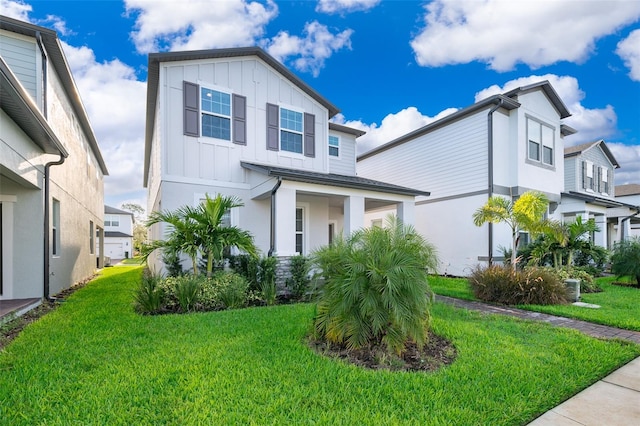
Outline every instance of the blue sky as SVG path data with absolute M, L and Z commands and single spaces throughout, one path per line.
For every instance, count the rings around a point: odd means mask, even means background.
M 550 81 L 573 115 L 564 122 L 580 131 L 564 141 L 569 145 L 604 139 L 622 166 L 616 173 L 616 184 L 640 183 L 640 1 L 552 0 L 464 0 L 405 1 L 353 0 L 279 1 L 220 0 L 216 1 L 156 0 L 55 1 L 0 0 L 0 13 L 57 30 L 111 175 L 105 178 L 105 203 L 118 207 L 124 202 L 133 202 L 146 206 L 146 194 L 142 186 L 142 176 L 147 56 L 149 52 L 257 45 L 272 54 L 341 110 L 335 121 L 367 131 L 359 141 L 360 153 L 474 103 L 486 96 L 544 79 Z

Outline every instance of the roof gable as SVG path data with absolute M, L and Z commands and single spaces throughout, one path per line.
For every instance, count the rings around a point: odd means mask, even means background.
M 571 114 L 566 106 L 548 80 L 543 80 L 526 86 L 522 86 L 505 93 L 504 95 L 512 98 L 522 94 L 528 93 L 533 91 L 540 90 L 544 93 L 559 114 L 561 119 L 571 116 Z
M 595 149 L 599 147 L 603 153 L 611 163 L 615 169 L 621 167 L 606 144 L 604 140 L 598 140 L 600 141 L 586 143 L 578 145 L 565 148 L 564 155 L 565 158 L 575 157 L 584 153 L 590 150 Z

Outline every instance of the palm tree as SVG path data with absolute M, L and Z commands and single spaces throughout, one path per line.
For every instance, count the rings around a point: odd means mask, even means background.
M 572 265 L 575 252 L 584 248 L 588 245 L 588 241 L 583 237 L 593 232 L 599 232 L 600 230 L 593 219 L 583 221 L 581 216 L 578 216 L 575 221 L 569 224 L 556 221 L 545 221 L 542 228 L 543 238 L 542 243 L 538 248 L 538 254 L 552 253 L 554 261 L 554 268 L 560 268 L 563 264 L 563 259 L 566 255 L 567 260 L 566 263 L 568 267 Z
M 207 276 L 210 277 L 212 273 L 214 261 L 222 261 L 225 247 L 236 247 L 241 250 L 252 256 L 257 256 L 257 250 L 254 244 L 252 235 L 247 231 L 241 229 L 235 226 L 224 226 L 222 221 L 225 214 L 233 208 L 244 206 L 237 197 L 228 197 L 218 194 L 214 199 L 210 198 L 208 194 L 205 199 L 196 209 L 191 209 L 188 215 L 189 219 L 196 223 L 196 232 L 199 237 L 200 249 L 207 258 Z
M 200 252 L 207 257 L 207 277 L 211 276 L 213 268 L 213 262 L 222 260 L 225 248 L 234 246 L 252 256 L 256 256 L 257 251 L 250 233 L 234 226 L 224 226 L 222 221 L 226 212 L 233 208 L 244 206 L 237 198 L 218 195 L 213 199 L 206 195 L 206 199 L 200 203 L 197 207 L 185 206 L 178 208 L 175 212 L 168 211 L 152 212 L 147 222 L 147 227 L 162 222 L 167 223 L 171 226 L 164 241 L 154 241 L 145 252 L 145 257 L 158 248 L 169 248 L 175 251 L 187 254 L 192 260 L 194 275 L 199 275 L 197 256 Z
M 543 193 L 536 191 L 528 191 L 524 193 L 515 201 L 510 200 L 501 196 L 494 196 L 490 197 L 486 204 L 476 210 L 473 215 L 473 221 L 476 226 L 481 226 L 485 223 L 505 223 L 511 227 L 512 234 L 511 266 L 515 269 L 516 263 L 518 235 L 520 231 L 527 231 L 533 234 L 541 232 L 543 223 L 543 215 L 547 209 L 549 202 L 547 198 Z
M 152 252 L 159 248 L 167 248 L 176 252 L 181 252 L 186 254 L 191 258 L 192 262 L 194 275 L 198 275 L 197 255 L 201 244 L 197 230 L 197 223 L 189 217 L 194 212 L 192 208 L 186 206 L 178 209 L 174 212 L 164 210 L 151 212 L 146 223 L 147 227 L 163 222 L 171 225 L 166 234 L 165 240 L 159 240 L 155 241 L 144 250 L 144 258 L 148 257 Z

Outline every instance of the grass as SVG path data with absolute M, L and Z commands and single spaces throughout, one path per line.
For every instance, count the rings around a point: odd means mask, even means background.
M 527 322 L 496 316 L 486 316 L 440 304 L 433 305 L 433 331 L 453 341 L 459 355 L 455 363 L 434 373 L 396 373 L 365 370 L 315 354 L 303 343 L 314 315 L 314 305 L 304 304 L 183 315 L 139 316 L 132 310 L 132 291 L 141 277 L 142 267 L 106 268 L 102 276 L 70 296 L 59 308 L 26 328 L 0 355 L 0 424 L 318 424 L 518 425 L 526 423 L 640 354 L 640 346 L 614 341 L 600 341 L 571 330 L 553 328 L 547 324 Z
M 640 331 L 640 289 L 615 285 L 610 283 L 617 280 L 613 277 L 602 277 L 595 280 L 602 288 L 604 292 L 596 293 L 581 293 L 581 302 L 599 305 L 600 309 L 593 309 L 575 306 L 571 304 L 565 305 L 519 305 L 518 308 L 560 316 L 572 318 L 629 330 Z M 470 300 L 476 300 L 466 278 L 450 278 L 433 276 L 428 279 L 432 289 L 436 294 Z
M 596 279 L 604 291 L 599 293 L 582 293 L 580 301 L 601 306 L 599 309 L 593 309 L 568 305 L 552 305 L 546 306 L 530 305 L 520 306 L 520 308 L 566 317 L 574 318 L 624 329 L 640 331 L 640 289 L 610 284 L 614 281 L 617 281 L 615 277 L 604 277 Z
M 121 262 L 122 264 L 127 265 L 141 265 L 144 263 L 144 259 L 141 257 L 132 257 L 134 258 L 130 258 L 122 259 Z

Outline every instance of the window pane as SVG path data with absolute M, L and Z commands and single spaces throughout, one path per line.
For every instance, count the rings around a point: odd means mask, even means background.
M 301 234 L 296 234 L 296 252 L 297 252 L 301 254 L 303 253 L 303 235 Z
M 202 114 L 202 135 L 208 137 L 218 138 L 219 139 L 230 140 L 230 119 L 211 115 L 207 114 Z
M 538 142 L 542 141 L 541 140 L 541 124 L 536 122 L 532 120 L 528 120 L 527 122 L 528 128 L 528 140 Z
M 203 111 L 229 116 L 230 116 L 231 106 L 231 98 L 229 94 L 209 89 L 202 88 L 201 93 L 201 107 Z
M 230 227 L 231 225 L 231 217 L 230 210 L 228 210 L 227 209 L 221 218 L 221 226 L 224 227 Z
M 302 132 L 303 128 L 303 115 L 302 113 L 289 110 L 281 108 L 280 112 L 281 122 L 280 124 L 281 128 L 298 132 Z
M 546 164 L 553 165 L 553 152 L 552 148 L 545 146 L 543 148 L 543 162 Z
M 339 151 L 337 147 L 330 146 L 329 149 L 329 154 L 330 156 L 334 156 L 338 157 L 339 155 Z
M 329 136 L 329 145 L 332 146 L 338 147 L 339 145 L 339 138 L 335 136 Z
M 540 146 L 539 144 L 535 142 L 530 140 L 529 143 L 529 158 L 533 160 L 540 161 Z
M 296 232 L 303 232 L 303 210 L 301 209 L 296 209 Z
M 298 153 L 302 153 L 302 135 L 300 134 L 288 132 L 283 130 L 281 133 L 281 150 L 286 151 Z

